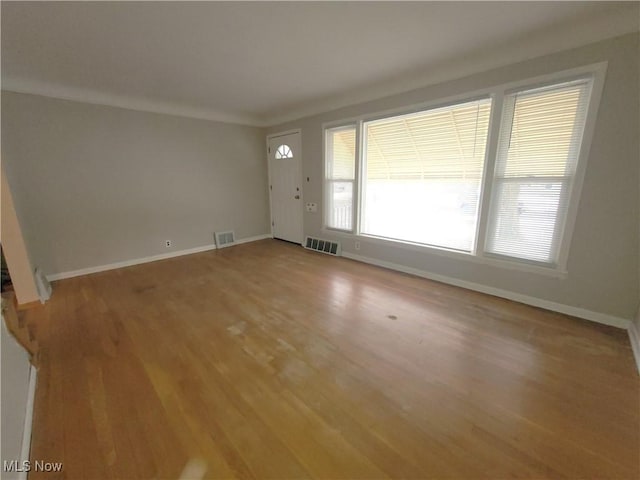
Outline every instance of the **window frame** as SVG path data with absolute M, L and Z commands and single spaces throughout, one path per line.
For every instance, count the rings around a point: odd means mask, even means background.
M 431 244 L 417 242 L 378 235 L 363 232 L 362 217 L 362 206 L 367 190 L 363 185 L 365 178 L 364 172 L 366 161 L 365 157 L 366 153 L 365 145 L 367 136 L 366 133 L 367 124 L 381 120 L 392 118 L 397 119 L 411 116 L 417 113 L 427 112 L 444 108 L 462 105 L 484 100 L 488 100 L 490 104 L 489 123 L 487 131 L 487 138 L 489 138 L 493 108 L 493 96 L 490 94 L 479 94 L 472 97 L 462 96 L 453 100 L 442 103 L 434 103 L 428 106 L 423 107 L 410 112 L 404 112 L 394 115 L 386 115 L 375 118 L 369 118 L 363 119 L 360 123 L 360 127 L 362 151 L 362 156 L 356 159 L 362 173 L 359 191 L 363 193 L 359 198 L 358 212 L 360 216 L 357 230 L 362 236 L 370 238 L 376 238 L 403 243 L 461 253 L 466 255 L 475 253 L 476 246 L 478 235 L 479 215 L 481 204 L 482 187 L 484 183 L 484 173 L 486 169 L 488 142 L 485 146 L 485 154 L 483 162 L 483 167 L 479 182 L 480 191 L 478 197 L 478 214 L 476 218 L 475 231 L 473 234 L 471 249 L 469 251 Z
M 322 150 L 323 162 L 322 201 L 323 212 L 322 213 L 322 221 L 323 229 L 334 232 L 339 232 L 356 234 L 358 230 L 358 221 L 360 207 L 359 202 L 359 172 L 360 140 L 360 126 L 358 122 L 349 122 L 329 127 L 323 127 L 323 146 Z M 328 150 L 329 136 L 332 132 L 355 129 L 354 177 L 353 180 L 337 179 L 332 179 L 328 178 Z M 351 182 L 352 188 L 351 229 L 344 229 L 328 226 L 329 216 L 330 198 L 329 194 L 330 190 L 329 186 L 336 182 Z
M 604 61 L 574 68 L 522 79 L 412 105 L 355 116 L 350 118 L 326 122 L 321 125 L 323 136 L 322 152 L 324 175 L 322 188 L 323 210 L 327 209 L 326 148 L 326 132 L 337 127 L 356 126 L 356 164 L 354 189 L 352 230 L 348 231 L 328 227 L 324 211 L 322 219 L 322 233 L 335 235 L 343 239 L 416 252 L 434 254 L 439 256 L 497 267 L 534 273 L 565 279 L 568 274 L 569 249 L 574 233 L 580 199 L 608 63 Z M 492 104 L 489 122 L 484 166 L 481 183 L 475 241 L 473 251 L 467 252 L 364 234 L 360 231 L 362 203 L 362 172 L 364 163 L 362 146 L 363 124 L 370 121 L 405 115 L 487 97 L 491 98 Z M 591 91 L 586 109 L 586 115 L 573 183 L 569 190 L 569 201 L 562 234 L 559 240 L 558 261 L 554 264 L 547 264 L 514 257 L 505 257 L 485 252 L 485 247 L 487 236 L 501 123 L 505 96 L 515 91 L 533 89 L 580 79 L 588 77 L 592 79 Z

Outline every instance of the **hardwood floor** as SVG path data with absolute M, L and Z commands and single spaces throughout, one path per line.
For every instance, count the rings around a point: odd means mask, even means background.
M 265 241 L 55 282 L 53 298 L 42 308 L 24 312 L 29 323 L 36 325 L 40 355 L 31 459 L 65 463 L 61 474 L 31 472 L 30 479 L 178 478 L 190 458 L 206 462 L 206 478 L 412 478 L 457 479 L 547 478 L 640 479 L 640 384 L 626 332 L 493 297 L 343 259 L 327 256 L 274 240 Z

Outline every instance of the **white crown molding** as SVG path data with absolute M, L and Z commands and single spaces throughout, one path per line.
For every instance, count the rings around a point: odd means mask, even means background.
M 531 296 L 489 286 L 429 272 L 411 267 L 406 266 L 369 257 L 358 255 L 343 251 L 342 256 L 349 259 L 425 278 L 447 284 L 487 294 L 560 313 L 623 329 L 628 329 L 631 322 L 627 319 L 582 308 L 546 300 Z
M 638 5 L 629 1 L 629 5 L 594 16 L 579 19 L 560 28 L 556 25 L 505 44 L 499 48 L 486 49 L 429 66 L 420 72 L 391 79 L 368 87 L 355 89 L 298 106 L 290 108 L 283 112 L 266 116 L 268 126 L 278 126 L 285 123 L 347 107 L 403 93 L 497 68 L 613 38 L 640 30 L 640 21 L 638 17 Z
M 397 77 L 383 81 L 369 87 L 353 89 L 263 114 L 250 115 L 219 111 L 209 108 L 134 96 L 124 95 L 83 88 L 52 84 L 34 80 L 14 78 L 5 75 L 2 81 L 2 90 L 127 109 L 258 127 L 271 127 L 303 118 L 409 91 L 542 56 L 582 46 L 640 30 L 638 18 L 638 6 L 636 2 L 628 2 L 628 6 L 610 9 L 597 15 L 578 19 L 568 24 L 554 25 L 530 35 L 505 43 L 498 48 L 484 49 L 436 64 L 429 65 L 414 73 L 404 73 Z
M 211 121 L 259 127 L 264 127 L 265 123 L 261 118 L 218 111 L 204 107 L 197 107 L 173 102 L 169 102 L 111 93 L 69 86 L 56 85 L 32 80 L 21 80 L 8 77 L 2 79 L 2 90 L 4 91 L 42 96 L 91 104 L 113 107 L 145 112 L 164 114 Z

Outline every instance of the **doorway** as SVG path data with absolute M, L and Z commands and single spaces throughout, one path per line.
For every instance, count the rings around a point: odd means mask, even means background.
M 301 135 L 300 130 L 268 136 L 268 151 L 272 229 L 273 237 L 302 245 L 303 237 L 302 161 L 301 142 Z

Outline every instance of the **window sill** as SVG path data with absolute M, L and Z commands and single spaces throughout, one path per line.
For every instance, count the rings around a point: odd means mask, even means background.
M 520 271 L 530 273 L 561 279 L 567 278 L 568 274 L 567 270 L 560 267 L 547 267 L 488 257 L 480 256 L 469 253 L 413 243 L 400 240 L 395 240 L 362 234 L 355 234 L 339 230 L 323 227 L 322 232 L 323 235 L 332 235 L 341 239 L 361 242 L 383 247 L 392 248 L 419 253 L 439 256 L 454 259 L 460 261 L 465 261 L 497 268 Z M 360 253 L 352 248 L 346 248 L 343 242 L 342 249 L 352 253 Z

